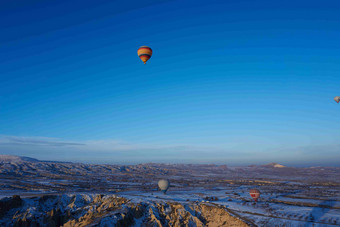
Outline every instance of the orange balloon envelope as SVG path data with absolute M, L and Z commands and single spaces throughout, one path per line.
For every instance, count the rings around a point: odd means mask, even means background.
M 260 196 L 260 191 L 256 189 L 251 189 L 249 192 L 251 197 L 253 198 L 256 203 L 257 201 L 257 200 Z
M 152 49 L 150 47 L 146 46 L 142 46 L 138 49 L 137 53 L 139 57 L 144 63 L 145 65 L 147 61 L 151 58 L 152 54 Z

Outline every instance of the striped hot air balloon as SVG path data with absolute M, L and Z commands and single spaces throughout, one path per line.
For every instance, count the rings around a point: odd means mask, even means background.
M 249 192 L 250 195 L 254 200 L 256 203 L 257 201 L 260 196 L 260 191 L 257 189 L 251 189 Z
M 334 96 L 334 100 L 338 103 L 340 102 L 340 96 L 336 96 L 335 98 Z
M 138 50 L 137 52 L 139 57 L 144 63 L 145 65 L 147 61 L 151 58 L 152 54 L 152 49 L 150 47 L 146 46 L 141 46 Z

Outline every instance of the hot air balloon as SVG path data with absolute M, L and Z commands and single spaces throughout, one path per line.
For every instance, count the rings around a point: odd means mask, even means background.
M 138 49 L 137 53 L 139 57 L 144 63 L 145 65 L 147 61 L 151 58 L 152 54 L 152 49 L 150 47 L 146 46 L 142 46 Z
M 161 179 L 163 180 L 159 180 L 158 185 L 161 191 L 165 194 L 167 191 L 170 185 L 170 184 L 169 180 L 165 179 Z
M 334 100 L 338 103 L 340 102 L 340 96 L 336 96 L 335 98 L 334 96 Z
M 257 201 L 260 196 L 260 191 L 257 189 L 251 189 L 249 192 L 250 195 L 254 200 L 256 203 Z

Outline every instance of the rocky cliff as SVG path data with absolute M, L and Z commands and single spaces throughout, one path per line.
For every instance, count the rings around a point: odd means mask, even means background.
M 90 195 L 78 194 L 76 195 L 52 195 L 23 199 L 17 196 L 0 200 L 0 226 L 16 226 L 20 227 L 31 226 L 47 226 L 51 227 L 56 226 L 74 227 L 87 226 L 179 226 L 236 226 L 240 227 L 249 225 L 235 217 L 230 215 L 226 210 L 213 204 L 195 203 L 187 203 L 183 204 L 175 202 L 132 202 L 125 198 L 112 195 Z

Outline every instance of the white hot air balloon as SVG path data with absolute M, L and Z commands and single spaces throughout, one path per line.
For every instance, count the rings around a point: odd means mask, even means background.
M 163 180 L 159 180 L 158 185 L 161 191 L 165 194 L 168 189 L 170 185 L 170 184 L 169 180 L 165 179 L 161 179 Z
M 340 102 L 340 96 L 336 96 L 335 98 L 334 96 L 334 100 L 338 103 Z

